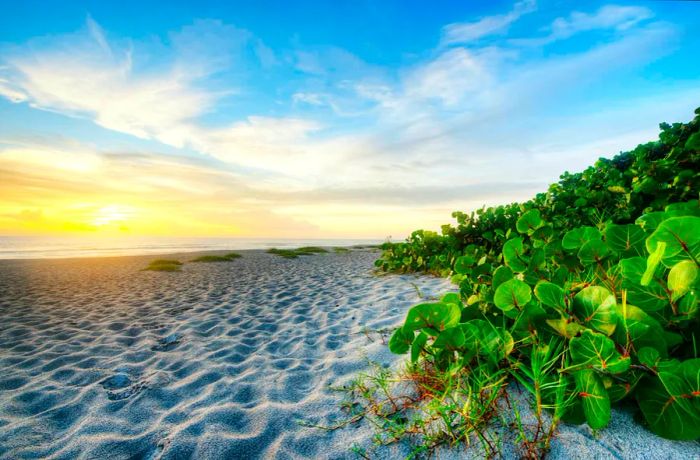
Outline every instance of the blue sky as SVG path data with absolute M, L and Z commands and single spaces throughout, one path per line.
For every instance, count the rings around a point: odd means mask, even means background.
M 574 2 L 525 0 L 516 2 L 110 2 L 3 2 L 0 20 L 0 168 L 0 233 L 32 233 L 59 229 L 97 231 L 96 222 L 117 224 L 122 232 L 259 236 L 402 237 L 416 227 L 439 228 L 453 211 L 525 199 L 544 189 L 565 170 L 581 170 L 601 156 L 609 156 L 656 137 L 659 121 L 688 121 L 700 102 L 700 4 L 693 2 Z

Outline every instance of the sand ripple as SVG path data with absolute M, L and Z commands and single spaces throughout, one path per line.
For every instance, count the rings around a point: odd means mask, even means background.
M 371 434 L 363 427 L 329 433 L 300 426 L 298 420 L 328 421 L 338 416 L 338 395 L 327 390 L 367 367 L 366 357 L 388 363 L 395 361 L 382 343 L 368 341 L 361 328 L 382 328 L 399 324 L 407 308 L 419 299 L 412 283 L 418 284 L 426 295 L 437 294 L 449 286 L 442 280 L 404 276 L 376 277 L 368 272 L 377 253 L 358 251 L 348 254 L 331 254 L 288 260 L 253 250 L 230 264 L 187 264 L 181 273 L 139 272 L 149 258 L 137 257 L 83 260 L 5 261 L 0 264 L 0 442 L 1 458 L 174 458 L 351 458 L 351 443 L 369 440 Z

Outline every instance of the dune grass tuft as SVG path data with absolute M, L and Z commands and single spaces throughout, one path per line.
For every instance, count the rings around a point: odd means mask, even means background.
M 297 252 L 301 255 L 306 255 L 320 253 L 327 253 L 328 251 L 321 247 L 310 246 L 306 247 L 301 247 L 296 249 Z
M 148 266 L 142 270 L 151 271 L 164 271 L 171 272 L 180 271 L 183 263 L 177 260 L 167 259 L 157 259 L 150 262 Z
M 216 255 L 207 255 L 201 256 L 191 260 L 191 262 L 202 262 L 206 263 L 213 262 L 228 262 L 241 257 L 241 255 L 234 252 L 232 252 L 222 256 Z
M 350 249 L 349 248 L 341 247 L 334 247 L 333 250 L 335 253 L 342 254 L 349 253 L 350 251 Z
M 295 251 L 297 250 L 284 249 L 272 248 L 267 250 L 268 253 L 280 256 L 284 258 L 293 259 L 298 257 L 300 255 Z
M 290 259 L 294 259 L 300 256 L 308 256 L 322 253 L 326 253 L 329 251 L 324 248 L 312 246 L 307 246 L 294 249 L 284 249 L 272 248 L 267 250 L 268 253 L 277 255 L 286 258 Z

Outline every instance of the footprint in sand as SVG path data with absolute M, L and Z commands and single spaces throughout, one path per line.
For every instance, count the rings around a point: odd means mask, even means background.
M 100 383 L 105 390 L 107 390 L 107 397 L 111 400 L 121 400 L 126 399 L 137 394 L 147 387 L 146 382 L 141 382 L 133 383 L 129 376 L 123 373 L 119 373 L 109 377 L 101 382 Z
M 181 337 L 178 333 L 173 333 L 159 339 L 158 343 L 151 347 L 151 351 L 167 351 L 171 350 L 177 346 L 181 341 Z

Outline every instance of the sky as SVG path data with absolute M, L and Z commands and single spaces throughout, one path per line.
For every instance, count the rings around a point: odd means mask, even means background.
M 135 2 L 0 1 L 0 227 L 0 235 L 133 235 L 319 238 L 402 238 L 417 228 L 435 229 L 450 221 L 451 212 L 529 199 L 566 171 L 580 171 L 593 162 L 657 138 L 659 122 L 689 121 L 700 101 L 700 2 L 680 1 L 631 2 L 497 1 L 383 1 Z

